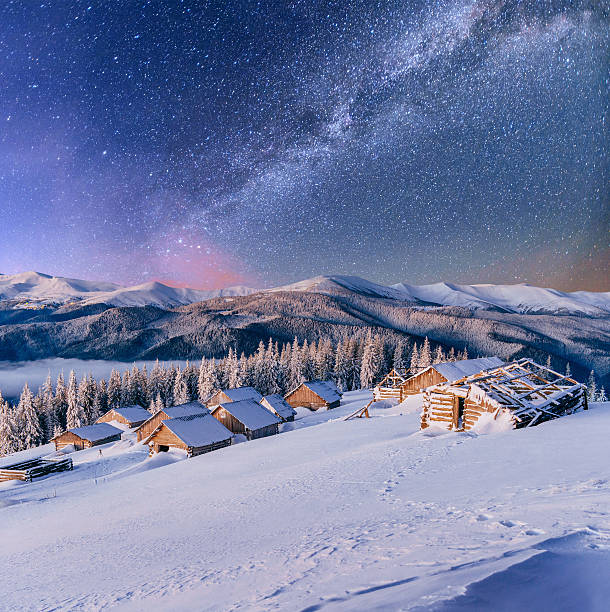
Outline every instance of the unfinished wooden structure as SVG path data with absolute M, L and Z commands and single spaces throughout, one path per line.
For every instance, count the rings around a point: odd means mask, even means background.
M 450 430 L 469 430 L 475 426 L 483 414 L 492 414 L 494 419 L 508 416 L 514 428 L 528 427 L 587 408 L 586 387 L 573 379 L 555 372 L 528 359 L 522 359 L 494 369 L 450 383 L 433 386 L 425 390 L 421 424 L 422 430 L 433 425 Z
M 259 403 L 263 398 L 261 394 L 257 390 L 252 387 L 247 386 L 238 388 L 219 390 L 217 391 L 207 400 L 206 405 L 211 411 L 219 405 L 226 403 L 251 399 Z
M 72 444 L 77 451 L 111 442 L 120 440 L 123 431 L 107 423 L 97 423 L 92 425 L 69 429 L 55 437 L 50 441 L 54 442 L 56 451 Z
M 280 394 L 272 394 L 264 397 L 260 403 L 277 416 L 284 422 L 293 422 L 296 415 L 296 412 Z
M 284 397 L 288 404 L 294 408 L 299 407 L 305 407 L 315 411 L 321 408 L 331 409 L 340 406 L 341 393 L 332 381 L 327 381 L 315 380 L 303 382 Z
M 144 408 L 138 405 L 133 405 L 110 410 L 97 419 L 96 423 L 108 423 L 114 421 L 125 425 L 130 428 L 137 427 L 143 423 L 151 417 L 151 413 Z
M 209 414 L 209 410 L 200 401 L 194 401 L 188 403 L 162 409 L 153 415 L 136 429 L 137 440 L 142 441 L 148 438 L 161 422 L 166 420 L 198 414 Z
M 167 451 L 171 448 L 177 448 L 186 451 L 188 457 L 193 457 L 231 445 L 233 434 L 209 413 L 201 413 L 188 416 L 179 417 L 163 421 L 162 420 L 146 441 L 150 448 L 150 454 Z
M 379 401 L 389 399 L 401 399 L 401 386 L 405 383 L 409 376 L 407 372 L 400 373 L 396 369 L 392 369 L 373 389 L 373 401 Z
M 18 480 L 30 482 L 35 478 L 44 476 L 52 473 L 65 471 L 74 469 L 72 459 L 68 457 L 55 459 L 46 459 L 40 458 L 32 459 L 0 467 L 0 482 L 10 480 Z
M 425 388 L 435 385 L 459 380 L 465 377 L 478 374 L 483 371 L 503 365 L 503 361 L 496 357 L 485 357 L 475 359 L 438 363 L 430 366 L 410 377 L 400 385 L 400 401 L 404 401 L 408 395 L 420 394 Z
M 235 434 L 243 434 L 249 440 L 265 437 L 279 433 L 279 426 L 281 419 L 259 403 L 252 399 L 244 400 L 222 404 L 212 411 L 212 415 L 229 430 Z

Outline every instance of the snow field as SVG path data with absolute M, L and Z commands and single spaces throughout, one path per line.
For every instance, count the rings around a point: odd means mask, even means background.
M 147 449 L 129 440 L 102 448 L 74 453 L 75 470 L 32 483 L 0 488 L 0 519 L 4 541 L 0 553 L 0 609 L 96 609 L 301 610 L 497 609 L 499 599 L 517 605 L 521 596 L 537 610 L 545 609 L 536 594 L 556 604 L 582 602 L 582 610 L 600 610 L 608 589 L 603 576 L 610 571 L 610 453 L 607 440 L 610 427 L 610 403 L 530 429 L 483 435 L 419 430 L 419 395 L 398 406 L 388 403 L 373 405 L 371 419 L 342 420 L 370 400 L 370 391 L 346 393 L 339 409 L 298 415 L 296 422 L 283 425 L 284 434 L 233 446 L 175 464 L 181 455 L 170 453 L 146 459 Z M 522 580 L 529 570 L 536 573 L 539 584 Z M 559 585 L 573 579 L 561 600 Z

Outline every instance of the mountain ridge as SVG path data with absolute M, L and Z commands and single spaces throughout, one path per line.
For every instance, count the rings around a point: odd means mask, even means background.
M 100 304 L 117 307 L 131 307 L 152 306 L 170 308 L 220 297 L 245 296 L 257 293 L 318 293 L 330 295 L 356 295 L 407 302 L 421 308 L 455 306 L 473 310 L 493 310 L 525 314 L 573 314 L 604 317 L 610 315 L 610 292 L 593 292 L 587 291 L 565 292 L 556 289 L 538 287 L 527 283 L 511 284 L 462 284 L 447 282 L 418 285 L 403 282 L 387 286 L 352 275 L 321 275 L 293 283 L 265 289 L 237 286 L 211 290 L 172 287 L 159 281 L 149 281 L 138 285 L 125 287 L 113 283 L 88 281 L 52 276 L 36 272 L 26 272 L 14 275 L 0 275 L 0 301 L 14 301 L 16 307 L 38 307 L 76 303 L 85 306 Z

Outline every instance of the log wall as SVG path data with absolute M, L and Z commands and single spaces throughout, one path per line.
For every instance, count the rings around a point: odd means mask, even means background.
M 316 410 L 320 408 L 334 408 L 340 406 L 340 399 L 333 403 L 329 403 L 325 400 L 316 394 L 303 384 L 287 395 L 285 399 L 293 408 L 300 407 L 306 407 L 312 410 Z
M 446 382 L 446 379 L 442 375 L 432 368 L 425 370 L 404 382 L 400 387 L 401 393 L 400 397 L 401 401 L 405 400 L 407 396 L 421 393 L 423 389 L 435 385 Z

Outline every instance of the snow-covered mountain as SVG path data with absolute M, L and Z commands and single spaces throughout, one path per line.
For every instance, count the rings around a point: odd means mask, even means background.
M 214 290 L 201 290 L 171 287 L 160 282 L 153 281 L 130 287 L 123 287 L 114 283 L 86 281 L 52 276 L 35 272 L 25 272 L 13 275 L 0 275 L 0 301 L 5 300 L 17 301 L 21 305 L 34 306 L 48 304 L 62 304 L 77 302 L 84 305 L 97 304 L 105 304 L 113 306 L 149 306 L 170 307 L 188 304 L 216 297 L 240 295 L 248 295 L 256 290 L 240 286 Z
M 569 293 L 549 288 L 540 288 L 526 284 L 504 285 L 485 284 L 465 285 L 449 283 L 438 283 L 426 285 L 415 285 L 400 283 L 388 287 L 353 276 L 332 275 L 316 277 L 292 284 L 275 288 L 269 291 L 302 291 L 335 295 L 349 293 L 408 301 L 420 306 L 457 306 L 473 309 L 490 309 L 525 314 L 543 313 L 548 314 L 581 314 L 593 316 L 604 316 L 610 312 L 610 292 L 600 293 L 581 291 Z
M 333 275 L 315 277 L 298 282 L 265 290 L 266 293 L 287 292 L 303 292 L 333 295 L 359 295 L 369 297 L 405 301 L 417 306 L 457 306 L 472 309 L 483 309 L 526 314 L 574 314 L 592 316 L 607 316 L 610 311 L 610 292 L 564 292 L 550 288 L 541 288 L 526 284 L 504 285 L 484 284 L 464 285 L 445 282 L 425 285 L 415 285 L 404 283 L 388 286 L 369 281 L 356 276 Z M 155 306 L 167 308 L 225 296 L 246 296 L 260 291 L 249 287 L 237 286 L 213 290 L 202 290 L 172 287 L 156 281 L 130 287 L 123 287 L 117 284 L 55 277 L 35 272 L 27 272 L 14 275 L 0 275 L 0 300 L 13 300 L 19 305 L 64 304 L 76 301 L 84 305 L 103 304 L 114 306 Z

